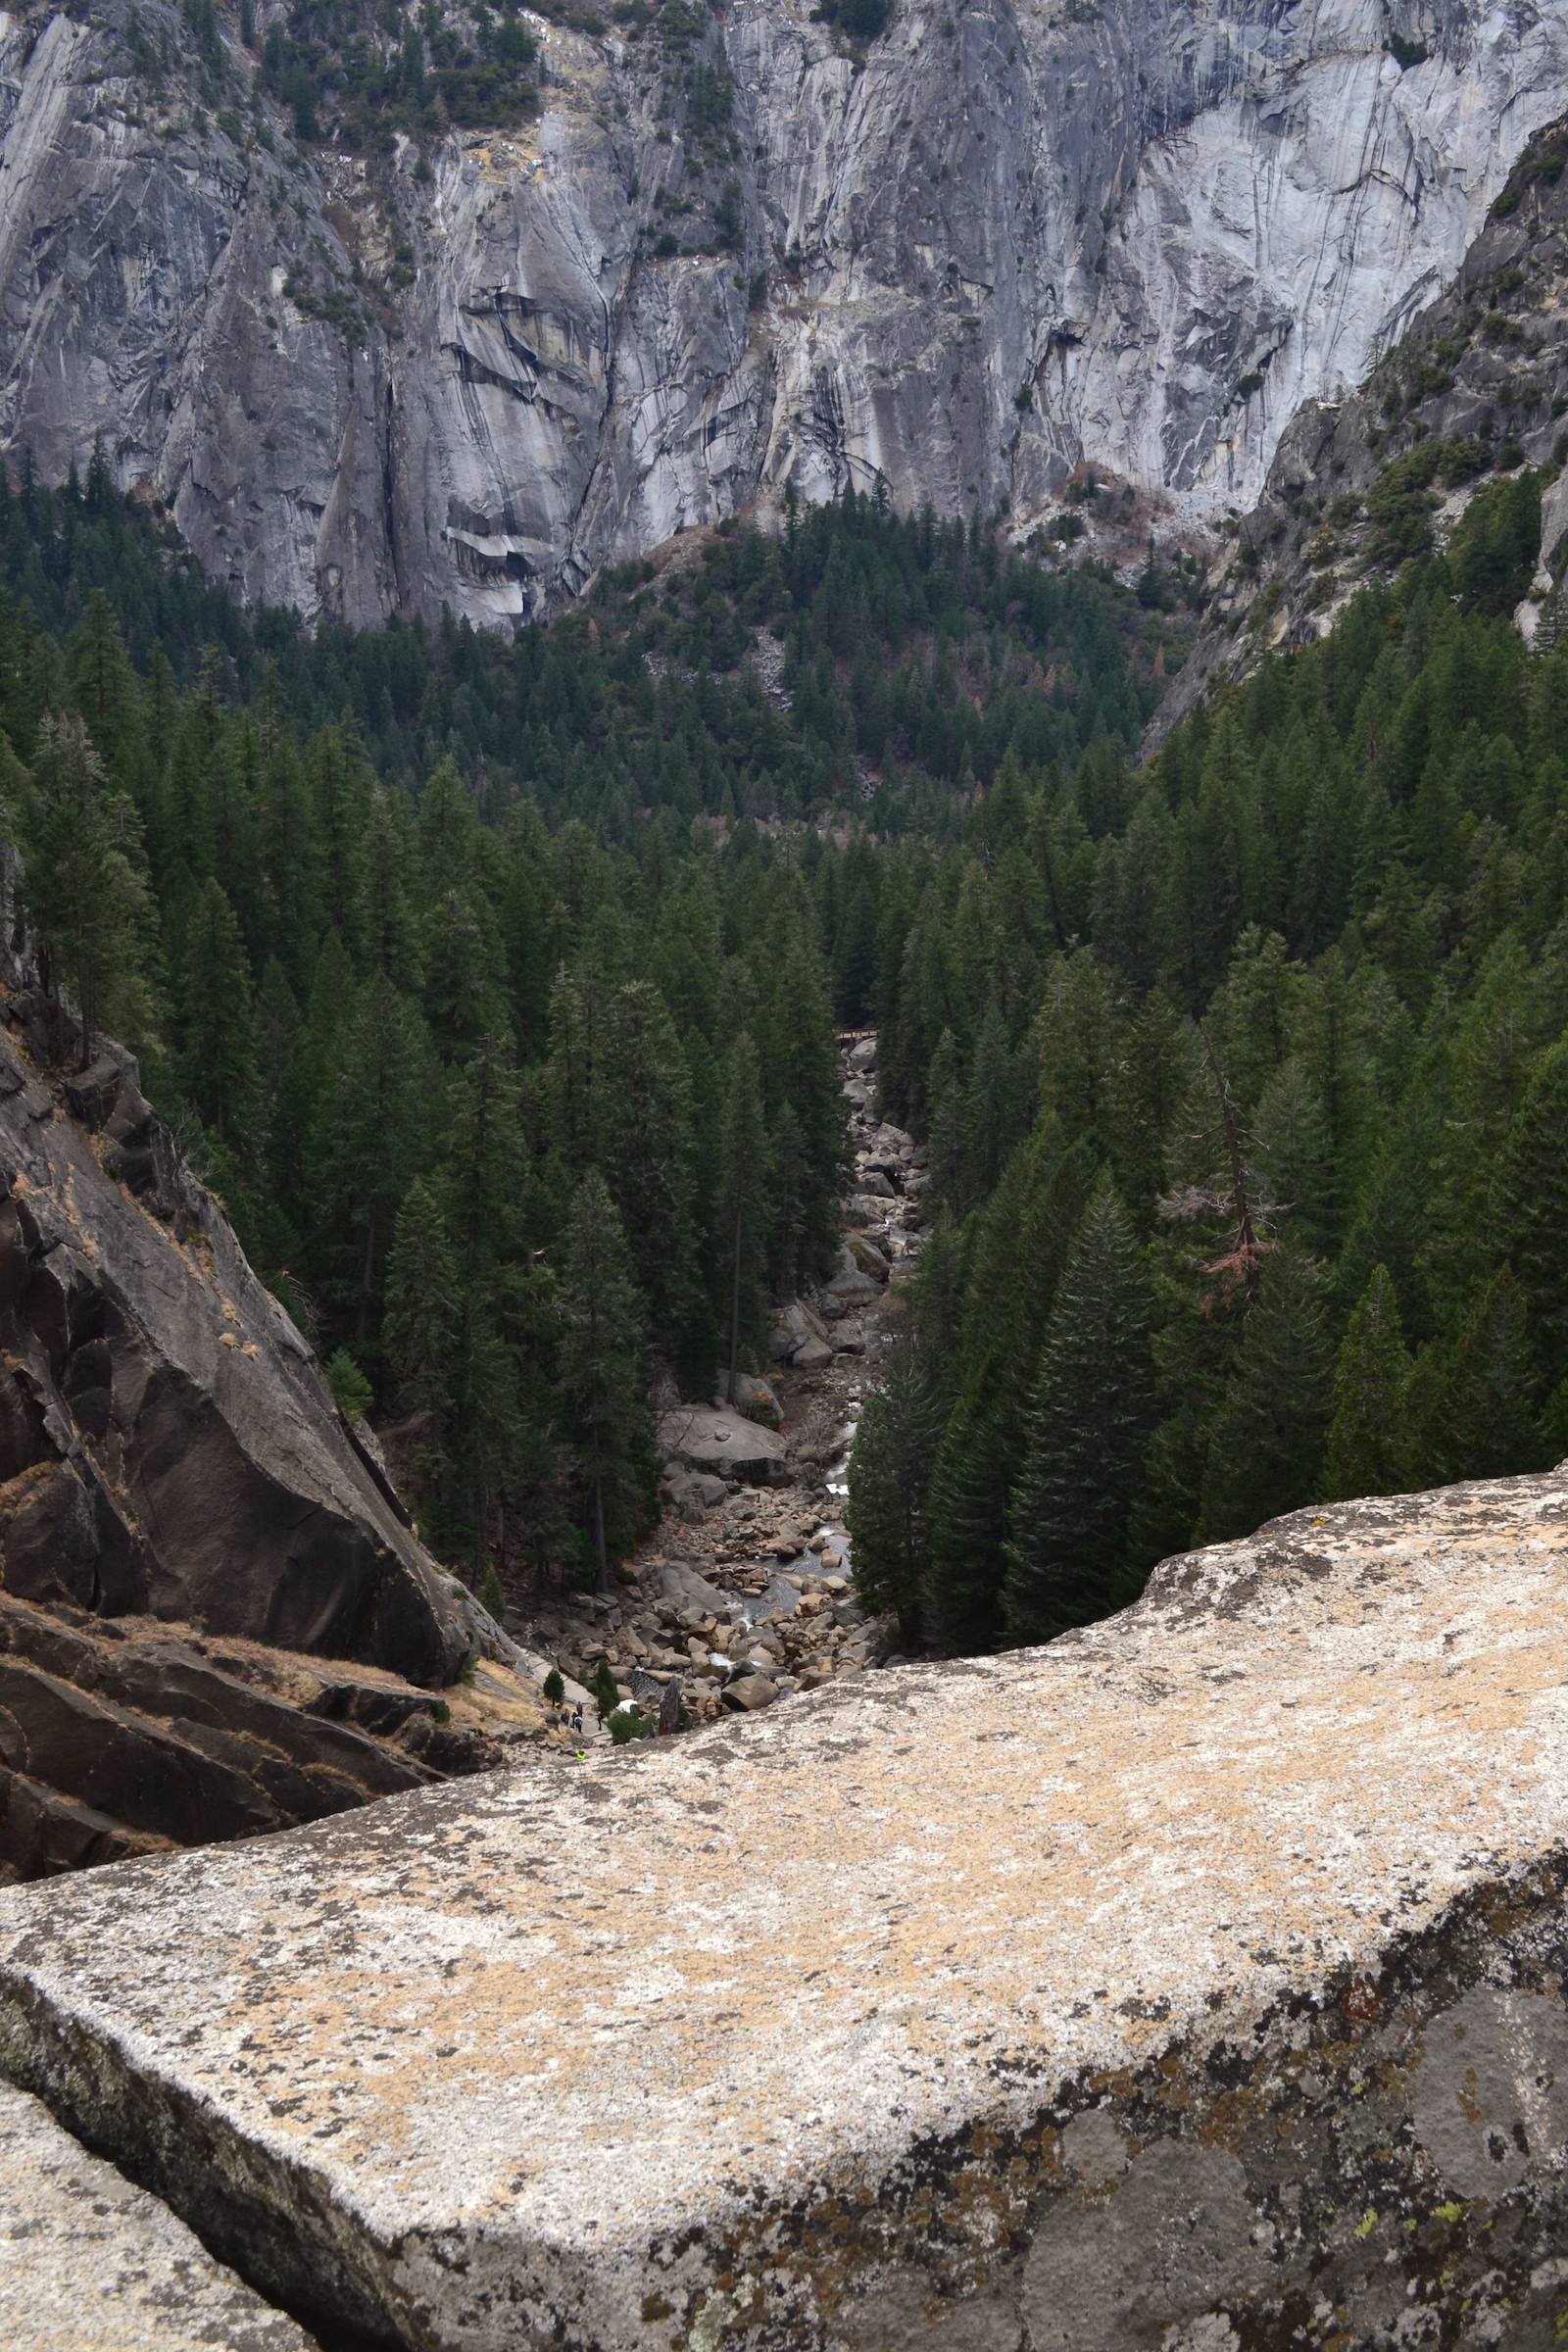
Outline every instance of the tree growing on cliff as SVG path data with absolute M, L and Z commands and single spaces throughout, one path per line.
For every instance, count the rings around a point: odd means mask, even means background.
M 1129 1510 L 1139 1483 L 1152 1413 L 1149 1295 L 1135 1231 L 1107 1175 L 1096 1187 L 1072 1240 L 1045 1335 L 1027 1424 L 1024 1455 L 1009 1498 L 1010 1531 L 1003 1588 L 1004 1622 L 1011 1642 L 1039 1642 L 1105 1613 L 1115 1602 L 1125 1557 Z

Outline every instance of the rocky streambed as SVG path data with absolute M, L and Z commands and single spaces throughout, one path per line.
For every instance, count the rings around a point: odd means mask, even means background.
M 632 1580 L 612 1596 L 570 1594 L 507 1624 L 524 1649 L 560 1670 L 568 1691 L 554 1737 L 564 1753 L 608 1739 L 587 1688 L 607 1662 L 628 1707 L 647 1719 L 674 1715 L 666 1688 L 677 1682 L 681 1716 L 688 1723 L 758 1710 L 876 1667 L 895 1652 L 894 1631 L 862 1613 L 854 1595 L 851 1544 L 843 1521 L 849 1455 L 858 1412 L 901 1317 L 900 1287 L 918 1248 L 922 1198 L 928 1179 L 924 1147 L 875 1115 L 875 1036 L 864 1032 L 842 1040 L 842 1069 L 855 1163 L 838 1264 L 827 1278 L 777 1308 L 769 1331 L 769 1374 L 743 1378 L 736 1405 L 669 1402 L 659 1422 L 664 1509 L 659 1528 L 629 1563 Z

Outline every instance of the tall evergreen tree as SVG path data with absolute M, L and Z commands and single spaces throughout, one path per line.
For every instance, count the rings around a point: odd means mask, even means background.
M 1310 1501 L 1316 1489 L 1331 1396 L 1332 1358 L 1326 1328 L 1322 1271 L 1316 1263 L 1292 1248 L 1279 1248 L 1265 1257 L 1255 1301 L 1247 1312 L 1235 1371 L 1212 1429 L 1202 1494 L 1200 1541 L 1226 1541 L 1250 1534 L 1263 1521 Z
M 1500 1267 L 1474 1301 L 1449 1350 L 1424 1352 L 1415 1380 L 1423 1477 L 1435 1485 L 1490 1476 L 1508 1476 L 1545 1467 L 1552 1448 L 1536 1420 L 1543 1383 L 1529 1329 L 1524 1293 L 1508 1267 Z
M 1537 1061 L 1502 1155 L 1497 1184 L 1497 1213 L 1485 1219 L 1505 1249 L 1521 1289 L 1548 1386 L 1568 1375 L 1568 1039 L 1551 1046 Z
M 1069 1250 L 1046 1330 L 1026 1428 L 1025 1449 L 1009 1498 L 1010 1537 L 1002 1597 L 1005 1630 L 1012 1642 L 1037 1642 L 1103 1614 L 1120 1595 L 1130 1511 L 1140 1480 L 1151 1421 L 1150 1299 L 1135 1232 L 1109 1178 L 1102 1178 L 1087 1205 Z
M 388 1268 L 384 1348 L 402 1408 L 426 1420 L 432 1450 L 438 1454 L 455 1401 L 462 1310 L 461 1280 L 457 1257 L 438 1202 L 424 1179 L 416 1177 L 397 1215 Z
M 879 1388 L 868 1397 L 859 1417 L 849 1465 L 846 1524 L 853 1545 L 854 1578 L 858 1594 L 868 1609 L 896 1615 L 903 1640 L 912 1647 L 920 1642 L 928 1626 L 930 1550 L 927 1497 L 942 1416 L 914 1348 L 906 1341 L 887 1356 Z
M 609 1191 L 596 1170 L 589 1169 L 574 1195 L 564 1240 L 559 1301 L 563 1324 L 559 1379 L 588 1500 L 600 1592 L 612 1591 L 611 1558 L 623 1544 L 632 1521 L 632 1502 L 649 1444 L 640 1384 L 645 1310 L 634 1286 L 623 1231 Z
M 338 1035 L 332 1074 L 318 1112 L 315 1191 L 325 1214 L 337 1222 L 346 1243 L 335 1299 L 352 1318 L 354 1342 L 363 1349 L 372 1339 L 380 1301 L 382 1269 L 399 1207 L 420 1166 L 429 1164 L 430 1112 L 435 1077 L 434 1055 L 418 1010 L 377 970 L 355 992 Z
M 765 1273 L 769 1219 L 769 1159 L 758 1056 L 749 1035 L 743 1030 L 730 1052 L 721 1129 L 715 1237 L 721 1254 L 726 1301 L 725 1396 L 732 1405 L 736 1401 L 741 1353 L 745 1338 L 759 1332 L 763 1313 L 762 1279 Z
M 1410 1405 L 1411 1360 L 1404 1347 L 1396 1296 L 1387 1268 L 1379 1264 L 1351 1316 L 1337 1357 L 1334 1379 L 1334 1406 L 1320 1490 L 1323 1500 L 1336 1500 L 1405 1492 L 1414 1473 L 1415 1445 Z
M 21 835 L 23 858 L 22 894 L 49 986 L 69 988 L 74 998 L 83 1068 L 90 1059 L 93 1028 L 113 1025 L 133 1044 L 149 1038 L 153 1005 L 145 977 L 146 939 L 152 923 L 138 822 L 127 795 L 112 789 L 80 720 L 71 716 L 43 721 L 33 790 L 24 797 Z
M 248 1144 L 261 1091 L 251 977 L 237 919 L 219 881 L 210 876 L 197 893 L 185 940 L 179 979 L 178 1069 L 181 1092 L 219 1142 L 233 1149 Z

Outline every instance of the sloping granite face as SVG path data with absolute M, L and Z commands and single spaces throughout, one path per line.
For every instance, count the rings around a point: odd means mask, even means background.
M 1270 652 L 1292 652 L 1326 636 L 1363 586 L 1392 581 L 1405 551 L 1389 547 L 1368 498 L 1383 471 L 1424 442 L 1491 443 L 1502 470 L 1553 465 L 1568 378 L 1568 174 L 1538 168 L 1568 142 L 1568 117 L 1546 126 L 1526 147 L 1495 216 L 1489 219 L 1467 252 L 1452 285 L 1384 356 L 1360 389 L 1336 405 L 1305 404 L 1281 439 L 1258 503 L 1221 553 L 1210 574 L 1211 598 L 1192 651 L 1149 725 L 1141 751 L 1147 759 L 1210 691 L 1245 679 Z M 1533 638 L 1542 604 L 1562 574 L 1568 515 L 1568 477 L 1559 476 L 1543 495 L 1540 565 L 1530 593 L 1513 615 L 1528 643 Z M 1436 544 L 1446 545 L 1473 499 L 1498 478 L 1490 466 L 1461 483 L 1429 489 Z
M 85 1071 L 65 1073 L 55 1011 L 43 999 L 6 992 L 0 1028 L 0 1584 L 19 1598 L 113 1616 L 145 1613 L 276 1645 L 382 1666 L 425 1685 L 451 1681 L 470 1644 L 449 1587 L 413 1534 L 390 1489 L 351 1436 L 301 1335 L 254 1275 L 219 1206 L 189 1173 L 121 1059 L 107 1053 Z
M 11 2352 L 313 2352 L 312 2339 L 286 2316 L 264 2305 L 240 2280 L 215 2264 L 195 2236 L 159 2203 L 70 2138 L 31 2097 L 0 2085 L 0 2338 Z
M 303 151 L 270 106 L 252 126 L 201 100 L 187 24 L 168 0 L 107 0 L 90 15 L 0 14 L 0 449 L 57 479 L 101 437 L 118 482 L 165 497 L 207 573 L 234 590 L 361 625 L 402 606 L 508 626 L 580 590 L 599 567 L 784 491 L 819 499 L 884 476 L 897 506 L 1037 521 L 1083 458 L 1213 510 L 1254 498 L 1281 433 L 1304 401 L 1338 396 L 1447 282 L 1526 136 L 1568 102 L 1568 9 L 1561 0 L 1505 12 L 1463 0 L 1430 12 L 1364 0 L 1262 11 L 1229 0 L 898 0 L 883 37 L 858 51 L 802 0 L 731 0 L 695 16 L 687 48 L 533 23 L 541 44 L 539 119 L 442 141 L 428 181 L 409 140 L 382 166 L 319 141 Z M 689 78 L 698 64 L 732 94 L 704 129 Z M 225 15 L 220 37 L 243 85 L 255 70 Z M 135 65 L 137 41 L 177 61 L 156 81 Z
M 1298 1514 L 1243 1543 L 1166 1562 L 1137 1608 L 1044 1649 L 944 1668 L 908 1668 L 575 1774 L 493 1776 L 242 1846 L 137 1862 L 0 1897 L 0 2065 L 186 2215 L 262 2290 L 416 2347 L 594 2352 L 1114 2352 L 1433 2344 L 1549 2352 L 1568 2284 L 1568 1486 L 1545 1478 Z

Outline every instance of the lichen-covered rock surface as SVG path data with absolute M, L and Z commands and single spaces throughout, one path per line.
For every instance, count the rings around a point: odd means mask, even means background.
M 0 450 L 30 448 L 51 479 L 101 438 L 118 481 L 165 497 L 207 571 L 238 593 L 363 624 L 402 606 L 508 624 L 580 589 L 598 567 L 795 486 L 814 498 L 884 475 L 897 505 L 1037 520 L 1082 458 L 1212 510 L 1251 502 L 1281 432 L 1303 402 L 1348 388 L 1450 278 L 1525 137 L 1568 99 L 1568 17 L 1561 0 L 1506 12 L 1464 0 L 1436 13 L 1364 0 L 1263 13 L 1230 0 L 982 0 L 961 8 L 899 0 L 880 38 L 852 44 L 804 0 L 740 0 L 576 31 L 538 21 L 538 117 L 356 155 L 327 135 L 307 143 L 268 101 L 226 8 L 203 57 L 194 14 L 152 0 L 108 0 L 90 16 L 32 10 L 0 17 Z M 259 45 L 281 7 L 263 0 L 252 15 Z M 402 33 L 365 21 L 388 58 Z
M 1568 2307 L 1568 1688 L 1564 1688 L 1568 1485 L 1539 1478 L 1326 1509 L 1162 1566 L 1138 1607 L 1044 1649 L 957 1665 L 897 1669 L 672 1744 L 416 1794 L 267 1840 L 138 1862 L 0 1896 L 0 2060 L 11 2077 L 179 2210 L 257 2287 L 412 2347 L 672 2352 L 1062 2352 L 1427 2344 L 1549 2352 Z
M 313 2341 L 289 2317 L 265 2305 L 242 2281 L 214 2262 L 189 2229 L 106 2163 L 86 2153 L 31 2097 L 0 2085 L 0 2337 L 9 2352 L 314 2352 Z

